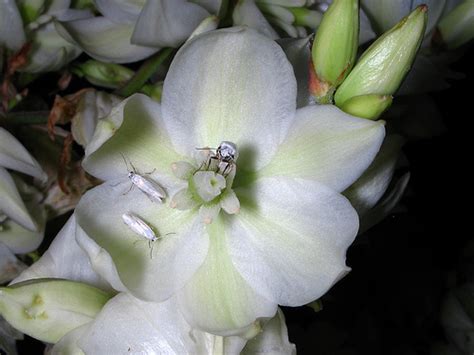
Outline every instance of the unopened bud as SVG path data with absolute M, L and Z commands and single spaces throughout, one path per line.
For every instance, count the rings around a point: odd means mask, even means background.
M 347 113 L 351 114 L 351 115 L 373 120 L 376 120 L 385 110 L 389 108 L 392 102 L 392 96 L 386 95 L 370 94 L 372 95 L 364 95 L 353 97 L 346 101 L 340 108 Z
M 90 60 L 78 65 L 74 68 L 74 72 L 79 76 L 83 76 L 91 83 L 95 85 L 107 88 L 117 88 L 122 86 L 133 77 L 134 71 L 122 65 L 111 63 L 106 63 L 94 60 Z
M 19 0 L 17 2 L 18 8 L 21 14 L 22 19 L 25 25 L 30 23 L 36 20 L 45 9 L 45 0 Z
M 393 95 L 399 87 L 412 65 L 423 38 L 427 20 L 427 5 L 420 5 L 410 15 L 401 20 L 398 24 L 378 38 L 363 54 L 354 68 L 338 89 L 335 95 L 335 101 L 337 106 L 341 107 L 350 99 L 356 96 L 375 94 L 382 95 Z
M 332 94 L 337 86 L 343 81 L 350 71 L 354 63 L 358 46 L 359 18 L 359 8 L 357 0 L 335 0 L 330 6 L 324 15 L 318 28 L 312 50 L 312 58 L 317 80 L 319 84 L 312 86 L 317 90 L 313 94 L 318 102 L 323 103 L 328 103 L 332 101 Z
M 474 38 L 474 0 L 465 0 L 450 12 L 439 22 L 438 27 L 440 37 L 439 39 L 440 43 L 450 49 L 456 48 L 466 43 Z
M 83 283 L 58 279 L 36 279 L 23 282 L 6 287 L 0 287 L 0 315 L 15 328 L 39 340 L 51 343 L 55 343 L 68 332 L 80 326 L 89 322 L 94 318 L 111 296 L 103 291 Z
M 315 29 L 321 22 L 323 16 L 320 12 L 308 9 L 304 7 L 292 7 L 287 9 L 293 14 L 294 18 L 294 25 L 299 26 L 303 26 Z

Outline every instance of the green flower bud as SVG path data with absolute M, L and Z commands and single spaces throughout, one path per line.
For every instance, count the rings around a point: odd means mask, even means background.
M 98 86 L 109 88 L 117 88 L 122 86 L 133 77 L 134 71 L 124 66 L 113 63 L 106 63 L 94 60 L 89 60 L 84 63 L 78 65 L 74 68 L 74 72 L 79 76 L 83 76 L 91 83 Z
M 441 43 L 451 49 L 456 48 L 470 41 L 474 36 L 474 0 L 466 0 L 456 7 L 443 18 L 438 25 L 438 27 Z
M 0 287 L 0 314 L 14 327 L 22 332 L 42 341 L 54 343 L 70 331 L 92 320 L 111 296 L 103 291 L 89 285 L 73 281 L 57 279 L 36 279 L 23 282 L 6 287 Z
M 357 52 L 358 44 L 359 20 L 359 8 L 357 0 L 335 0 L 330 6 L 324 15 L 317 31 L 312 50 L 312 59 L 316 74 L 316 79 L 317 83 L 314 87 L 316 91 L 313 94 L 318 102 L 323 103 L 331 103 L 334 90 L 344 79 L 350 71 L 354 63 Z
M 38 18 L 40 14 L 42 14 L 45 9 L 45 0 L 19 0 L 17 2 L 18 8 L 21 14 L 22 19 L 25 25 L 34 21 Z
M 356 116 L 368 119 L 376 120 L 385 110 L 389 108 L 392 102 L 392 96 L 388 95 L 368 94 L 370 95 L 364 95 L 353 97 L 346 101 L 340 108 L 347 113 Z
M 344 105 L 346 101 L 353 97 L 357 96 L 374 94 L 385 95 L 393 95 L 398 88 L 411 67 L 421 43 L 424 35 L 427 19 L 427 5 L 420 5 L 410 14 L 376 40 L 363 54 L 352 71 L 339 88 L 335 95 L 335 99 L 336 105 L 340 107 Z

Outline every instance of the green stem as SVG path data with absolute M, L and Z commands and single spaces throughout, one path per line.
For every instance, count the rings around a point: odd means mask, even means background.
M 0 115 L 0 124 L 28 125 L 29 124 L 43 124 L 47 123 L 50 111 L 24 111 L 22 112 L 10 112 L 4 115 Z
M 147 81 L 156 71 L 163 62 L 170 56 L 173 51 L 173 48 L 164 48 L 159 52 L 154 55 L 145 61 L 133 77 L 122 87 L 116 90 L 115 93 L 116 94 L 123 97 L 127 97 L 139 91 Z

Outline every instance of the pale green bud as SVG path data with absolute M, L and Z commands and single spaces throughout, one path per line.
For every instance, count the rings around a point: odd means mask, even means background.
M 315 92 L 312 93 L 318 102 L 323 103 L 328 103 L 332 101 L 332 94 L 334 90 L 344 79 L 350 71 L 354 63 L 357 52 L 358 44 L 359 20 L 359 8 L 357 0 L 335 0 L 330 6 L 324 15 L 317 31 L 312 50 L 312 59 L 316 74 L 316 79 Z
M 83 76 L 91 83 L 98 86 L 109 88 L 117 88 L 122 86 L 133 77 L 134 71 L 124 66 L 113 63 L 106 63 L 95 60 L 89 60 L 76 66 L 74 72 L 79 76 Z
M 89 322 L 94 318 L 111 296 L 103 291 L 89 285 L 73 281 L 57 279 L 36 279 L 23 282 L 6 287 L 0 287 L 0 315 L 15 328 L 39 340 L 51 343 L 55 343 L 71 330 Z
M 376 120 L 385 110 L 389 108 L 392 102 L 392 96 L 386 95 L 371 94 L 369 95 L 364 95 L 353 97 L 346 101 L 340 108 L 347 113 L 356 116 L 368 119 Z
M 353 97 L 357 96 L 374 94 L 385 95 L 393 95 L 398 88 L 411 67 L 421 43 L 424 35 L 427 19 L 427 5 L 421 5 L 414 10 L 410 15 L 402 19 L 399 23 L 376 40 L 363 54 L 354 68 L 338 89 L 335 95 L 335 99 L 336 105 L 340 107 L 344 105 L 346 101 Z
M 439 22 L 438 27 L 441 43 L 450 49 L 456 48 L 470 41 L 474 36 L 474 0 L 465 0 L 450 12 Z
M 16 2 L 21 15 L 21 16 L 25 25 L 34 21 L 44 12 L 45 8 L 45 0 L 20 0 Z

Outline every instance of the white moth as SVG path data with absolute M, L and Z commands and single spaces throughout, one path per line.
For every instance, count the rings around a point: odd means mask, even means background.
M 150 257 L 153 258 L 153 244 L 158 238 L 153 230 L 149 225 L 136 215 L 129 213 L 123 213 L 122 218 L 123 222 L 135 233 L 140 236 L 144 237 L 148 241 L 150 250 Z
M 141 191 L 147 195 L 152 201 L 156 201 L 161 203 L 166 196 L 166 193 L 162 187 L 158 184 L 152 180 L 138 173 L 138 171 L 130 161 L 130 164 L 133 170 L 130 170 L 127 175 L 132 183 L 132 185 L 129 191 L 135 186 Z M 122 154 L 122 157 L 128 169 L 128 165 L 126 160 Z

